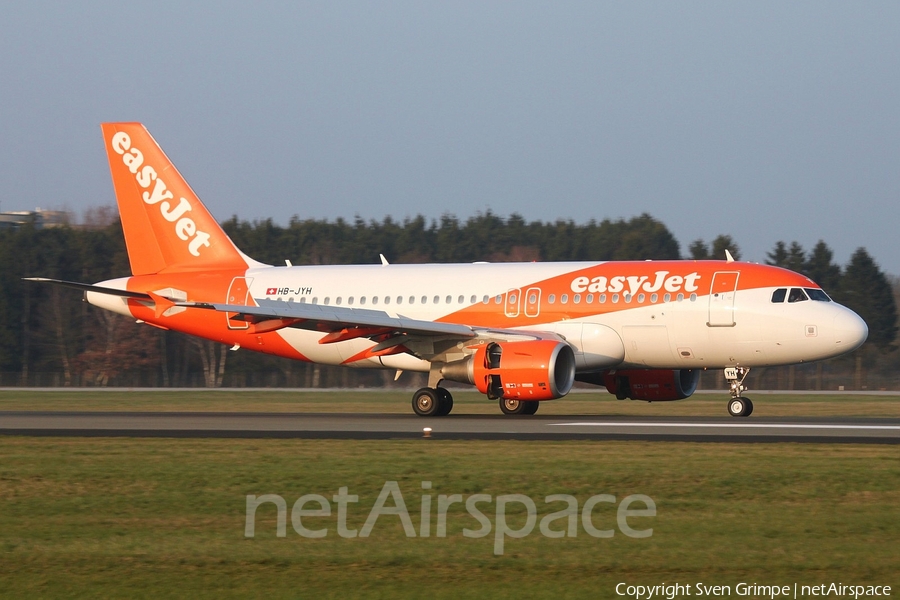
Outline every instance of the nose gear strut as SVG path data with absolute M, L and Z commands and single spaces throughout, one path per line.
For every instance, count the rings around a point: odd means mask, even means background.
M 749 398 L 743 397 L 742 393 L 748 389 L 743 383 L 745 378 L 749 374 L 750 368 L 741 366 L 725 368 L 724 371 L 725 377 L 730 386 L 731 399 L 728 404 L 728 413 L 735 417 L 747 417 L 753 412 L 753 406 L 752 402 Z

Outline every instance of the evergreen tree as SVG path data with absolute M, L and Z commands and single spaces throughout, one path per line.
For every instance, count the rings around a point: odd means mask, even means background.
M 782 241 L 778 241 L 775 246 L 772 252 L 767 253 L 767 257 L 766 264 L 775 266 L 786 267 L 788 260 L 788 254 L 785 243 Z
M 788 269 L 795 272 L 802 272 L 806 263 L 806 255 L 801 245 L 797 242 L 793 241 L 787 253 L 786 262 L 783 266 Z
M 824 241 L 820 240 L 809 254 L 801 272 L 806 275 L 824 289 L 827 293 L 837 293 L 841 275 L 841 270 L 839 266 L 833 263 L 833 253 Z
M 730 235 L 721 234 L 713 240 L 710 258 L 715 259 L 724 260 L 726 257 L 725 250 L 729 250 L 735 260 L 740 260 L 741 254 L 739 247 Z
M 859 248 L 852 256 L 841 280 L 839 300 L 862 317 L 869 327 L 868 343 L 883 351 L 893 349 L 893 343 L 897 335 L 897 311 L 892 288 L 885 275 L 864 248 Z
M 705 260 L 710 258 L 709 250 L 705 242 L 701 239 L 697 239 L 692 242 L 689 247 L 689 252 L 693 260 Z

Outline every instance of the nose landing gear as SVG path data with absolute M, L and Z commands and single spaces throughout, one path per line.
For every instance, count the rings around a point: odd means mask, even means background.
M 724 370 L 726 380 L 728 380 L 730 385 L 731 399 L 728 404 L 728 411 L 731 416 L 736 417 L 747 417 L 752 413 L 753 409 L 752 401 L 748 398 L 742 396 L 742 393 L 748 389 L 742 384 L 750 370 L 748 367 L 731 367 Z

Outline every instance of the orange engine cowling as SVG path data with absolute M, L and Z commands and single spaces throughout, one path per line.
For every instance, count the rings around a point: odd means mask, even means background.
M 465 361 L 466 379 L 491 399 L 501 398 L 527 400 L 546 400 L 562 397 L 570 391 L 574 382 L 575 370 L 575 359 L 573 349 L 567 344 L 552 340 L 491 343 L 477 349 L 475 353 Z M 458 379 L 449 373 L 448 379 Z
M 603 379 L 604 384 L 609 392 L 615 394 L 618 399 L 628 399 L 654 401 L 667 401 L 684 399 L 693 394 L 697 387 L 700 375 L 700 370 L 620 370 L 610 371 L 604 374 Z

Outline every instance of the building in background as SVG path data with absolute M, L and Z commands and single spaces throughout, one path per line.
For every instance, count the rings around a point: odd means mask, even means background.
M 64 211 L 44 210 L 37 208 L 33 211 L 24 211 L 0 212 L 0 229 L 16 229 L 25 225 L 30 224 L 36 229 L 58 227 L 69 224 L 70 220 L 70 214 Z

